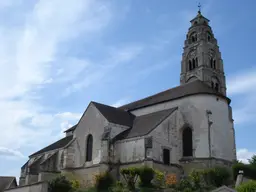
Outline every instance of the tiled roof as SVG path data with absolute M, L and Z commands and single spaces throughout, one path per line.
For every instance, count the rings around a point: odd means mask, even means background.
M 201 81 L 200 80 L 196 80 L 196 81 L 172 88 L 154 95 L 148 97 L 131 103 L 127 104 L 123 106 L 119 107 L 119 109 L 129 110 L 133 110 L 144 107 L 152 105 L 159 103 L 176 99 L 191 95 L 200 94 L 211 94 L 219 96 L 225 98 L 230 104 L 230 99 L 217 92 L 213 89 Z
M 176 106 L 175 108 L 173 108 L 156 112 L 140 116 L 136 117 L 133 124 L 132 128 L 123 133 L 119 136 L 118 135 L 118 139 L 125 139 L 134 137 L 143 136 L 148 134 L 155 128 L 163 121 L 174 112 L 177 108 Z
M 46 152 L 57 149 L 61 148 L 65 146 L 73 139 L 73 135 L 69 135 L 71 136 L 68 136 L 59 140 L 56 142 L 40 150 L 35 153 L 34 152 L 31 156 L 30 154 L 30 157 Z
M 10 177 L 0 176 L 0 192 L 3 192 L 6 188 L 7 190 L 13 181 L 16 183 L 14 184 L 18 184 L 16 182 L 16 178 L 14 177 Z
M 94 102 L 92 102 L 94 105 L 108 121 L 112 123 L 126 126 L 131 127 L 135 118 L 136 117 L 132 114 L 128 112 L 121 109 L 106 105 Z

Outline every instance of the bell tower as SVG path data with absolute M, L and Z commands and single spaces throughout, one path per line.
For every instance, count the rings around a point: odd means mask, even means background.
M 225 76 L 224 72 L 223 63 L 217 42 L 215 37 L 209 24 L 210 21 L 201 14 L 200 5 L 199 10 L 197 16 L 191 20 L 191 26 L 188 31 L 185 42 L 184 49 L 182 56 L 181 68 L 180 81 L 180 85 L 185 84 L 195 80 L 200 80 L 211 87 L 218 92 L 226 96 L 226 87 Z

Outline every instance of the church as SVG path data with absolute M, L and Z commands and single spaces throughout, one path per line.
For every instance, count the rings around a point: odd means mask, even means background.
M 219 165 L 230 166 L 236 158 L 236 150 L 234 124 L 232 116 L 231 100 L 226 95 L 226 86 L 223 62 L 217 41 L 209 24 L 209 20 L 203 16 L 199 10 L 197 15 L 192 20 L 185 39 L 181 64 L 180 85 L 178 86 L 120 107 L 114 107 L 95 102 L 90 103 L 77 124 L 65 131 L 66 136 L 58 141 L 30 155 L 28 160 L 21 168 L 21 173 L 19 183 L 22 186 L 42 181 L 47 181 L 61 173 L 66 174 L 70 173 L 80 178 L 87 184 L 91 182 L 95 174 L 108 171 L 118 178 L 120 169 L 131 166 L 139 166 L 146 165 L 167 173 L 175 173 L 178 177 L 188 174 L 192 168 L 204 168 Z

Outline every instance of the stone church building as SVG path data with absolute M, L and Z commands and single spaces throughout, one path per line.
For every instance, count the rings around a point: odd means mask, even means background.
M 198 11 L 197 16 L 190 21 L 191 25 L 187 33 L 182 56 L 180 80 L 181 85 L 117 108 L 95 102 L 90 103 L 77 124 L 65 131 L 65 137 L 29 156 L 29 160 L 21 167 L 20 186 L 38 182 L 48 180 L 60 173 L 71 173 L 80 177 L 86 182 L 90 182 L 93 176 L 100 172 L 109 171 L 118 178 L 120 169 L 129 166 L 147 165 L 162 171 L 175 173 L 179 176 L 185 175 L 193 168 L 202 168 L 217 165 L 230 166 L 236 157 L 235 132 L 230 104 L 231 100 L 226 95 L 226 84 L 223 63 L 217 41 L 209 24 L 209 20 Z

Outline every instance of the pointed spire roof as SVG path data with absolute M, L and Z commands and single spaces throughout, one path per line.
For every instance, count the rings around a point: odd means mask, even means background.
M 208 22 L 211 20 L 209 20 L 202 15 L 201 10 L 201 6 L 199 2 L 198 9 L 199 7 L 198 13 L 195 18 L 190 21 L 192 23 L 197 20 L 199 24 L 200 23 L 202 23 L 199 21 L 204 21 Z

